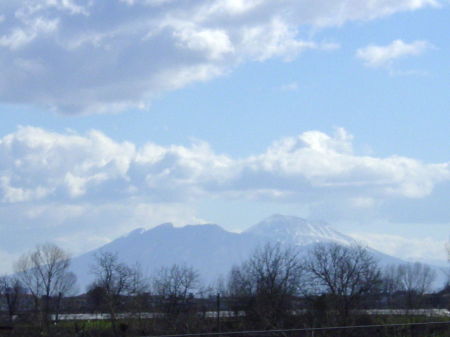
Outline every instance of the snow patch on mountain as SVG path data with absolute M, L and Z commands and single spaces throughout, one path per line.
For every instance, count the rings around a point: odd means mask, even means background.
M 316 243 L 325 242 L 333 242 L 345 245 L 351 245 L 356 243 L 356 241 L 350 237 L 340 233 L 324 222 L 307 220 L 299 217 L 276 214 L 269 217 L 246 230 L 245 233 L 261 236 L 285 244 L 289 244 L 299 246 L 304 246 Z

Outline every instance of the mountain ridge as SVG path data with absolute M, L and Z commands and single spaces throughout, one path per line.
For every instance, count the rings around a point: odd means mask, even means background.
M 137 263 L 142 266 L 144 274 L 152 274 L 161 267 L 175 264 L 182 264 L 189 265 L 198 270 L 204 283 L 209 284 L 227 275 L 232 266 L 243 262 L 257 247 L 266 242 L 279 242 L 284 245 L 296 246 L 302 254 L 306 254 L 316 243 L 337 243 L 347 245 L 358 244 L 355 240 L 348 236 L 339 232 L 326 223 L 319 221 L 310 221 L 299 217 L 276 214 L 250 227 L 246 230 L 240 233 L 229 232 L 217 224 L 209 224 L 189 225 L 177 227 L 170 223 L 164 223 L 150 229 L 138 228 L 99 248 L 86 253 L 72 260 L 72 269 L 78 277 L 81 287 L 84 288 L 94 279 L 90 273 L 90 266 L 94 264 L 96 254 L 105 251 L 118 253 L 120 261 L 131 265 Z M 369 248 L 372 254 L 379 260 L 381 265 L 405 262 L 400 259 Z

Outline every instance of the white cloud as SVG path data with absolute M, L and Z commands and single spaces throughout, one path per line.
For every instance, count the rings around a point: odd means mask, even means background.
M 446 253 L 445 248 L 446 240 L 436 240 L 435 238 L 426 236 L 419 238 L 406 238 L 401 236 L 395 235 L 368 233 L 352 233 L 351 236 L 358 241 L 364 243 L 373 248 L 390 255 L 400 257 L 406 260 L 415 261 L 431 262 L 432 261 L 446 261 Z
M 40 35 L 47 34 L 55 32 L 58 26 L 58 20 L 47 20 L 41 17 L 36 18 L 24 23 L 25 27 L 21 28 L 15 28 L 8 34 L 0 36 L 0 47 L 6 47 L 14 50 L 24 46 L 32 42 L 36 38 Z
M 357 57 L 364 61 L 364 65 L 371 67 L 383 67 L 390 66 L 395 60 L 409 56 L 419 55 L 432 47 L 430 43 L 426 41 L 416 41 L 409 43 L 407 43 L 401 40 L 395 40 L 388 45 L 383 46 L 375 45 L 370 45 L 366 47 L 358 49 L 356 53 Z
M 426 164 L 411 158 L 396 156 L 384 158 L 357 155 L 353 151 L 353 139 L 345 130 L 339 129 L 331 136 L 318 131 L 305 132 L 296 137 L 285 138 L 275 142 L 263 153 L 241 159 L 237 159 L 215 153 L 206 142 L 197 142 L 188 147 L 174 145 L 165 147 L 150 142 L 139 148 L 130 142 L 117 142 L 98 131 L 92 131 L 85 135 L 56 133 L 33 127 L 21 127 L 16 132 L 0 138 L 0 199 L 3 204 L 44 200 L 115 200 L 136 197 L 146 197 L 158 202 L 165 201 L 191 200 L 205 195 L 237 195 L 252 198 L 261 194 L 276 199 L 287 197 L 297 199 L 307 195 L 319 193 L 315 198 L 320 199 L 322 195 L 331 192 L 348 197 L 348 203 L 360 208 L 369 207 L 386 198 L 423 198 L 431 194 L 436 185 L 450 180 L 450 168 L 448 163 Z
M 20 0 L 0 3 L 2 30 L 0 37 L 0 65 L 2 72 L 0 79 L 0 101 L 43 106 L 66 114 L 116 112 L 132 107 L 142 108 L 147 106 L 153 97 L 165 91 L 177 89 L 196 81 L 206 81 L 228 72 L 244 61 L 262 61 L 276 57 L 290 61 L 303 51 L 310 49 L 330 50 L 337 48 L 336 44 L 322 43 L 303 38 L 300 33 L 303 27 L 323 27 L 338 26 L 350 21 L 370 20 L 399 12 L 439 5 L 437 0 L 379 0 L 368 2 L 340 0 L 335 1 L 313 0 L 266 1 L 258 0 L 194 0 L 182 1 L 160 0 L 113 0 L 109 1 L 71 0 L 53 0 L 39 1 Z
M 216 154 L 206 142 L 197 142 L 188 147 L 182 146 L 162 146 L 152 143 L 140 147 L 128 142 L 117 142 L 98 131 L 92 131 L 85 135 L 55 133 L 33 127 L 20 127 L 18 131 L 0 138 L 0 199 L 3 204 L 51 200 L 124 200 L 135 197 L 145 197 L 157 202 L 187 201 L 210 195 L 254 199 L 267 198 L 277 200 L 288 199 L 318 201 L 330 193 L 345 199 L 347 204 L 359 209 L 375 207 L 382 200 L 400 198 L 420 199 L 430 195 L 436 185 L 450 181 L 450 168 L 448 163 L 426 164 L 411 158 L 396 156 L 383 158 L 359 155 L 353 152 L 353 139 L 345 130 L 339 129 L 331 136 L 318 131 L 305 132 L 296 137 L 285 138 L 275 142 L 263 153 L 241 159 L 235 159 L 225 155 Z
M 297 181 L 313 189 L 344 191 L 352 189 L 362 192 L 364 196 L 398 196 L 410 198 L 420 198 L 430 194 L 435 184 L 449 179 L 449 164 L 425 164 L 413 159 L 396 156 L 381 158 L 355 155 L 352 150 L 352 137 L 346 133 L 344 129 L 339 129 L 337 134 L 333 137 L 317 131 L 306 132 L 295 138 L 287 138 L 275 143 L 264 154 L 248 159 L 248 165 L 255 172 L 262 172 L 276 178 L 280 182 L 285 180 L 286 187 Z
M 214 60 L 220 59 L 235 51 L 226 32 L 222 30 L 210 30 L 212 29 L 199 30 L 192 27 L 182 29 L 174 34 L 179 42 L 178 46 L 182 49 L 188 49 L 202 53 L 206 53 L 208 58 Z

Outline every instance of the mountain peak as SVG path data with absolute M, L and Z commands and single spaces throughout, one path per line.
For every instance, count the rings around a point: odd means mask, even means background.
M 172 223 L 168 222 L 167 223 L 163 223 L 155 227 L 156 228 L 172 228 L 175 226 Z
M 340 233 L 332 228 L 324 222 L 307 220 L 301 217 L 277 214 L 274 214 L 246 230 L 245 232 L 264 237 L 275 239 L 279 242 L 302 246 L 318 242 L 337 242 L 343 244 L 350 244 L 354 243 L 353 239 Z

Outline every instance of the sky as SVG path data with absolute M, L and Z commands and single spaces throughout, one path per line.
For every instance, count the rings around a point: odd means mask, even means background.
M 14 259 L 38 244 L 52 241 L 76 255 L 100 246 L 138 227 L 150 228 L 167 221 L 176 224 L 216 223 L 231 231 L 241 231 L 271 214 L 280 213 L 327 221 L 335 228 L 375 248 L 406 259 L 445 263 L 445 245 L 450 235 L 450 95 L 450 2 L 445 0 L 126 0 L 5 0 L 0 2 L 0 273 L 11 272 Z

